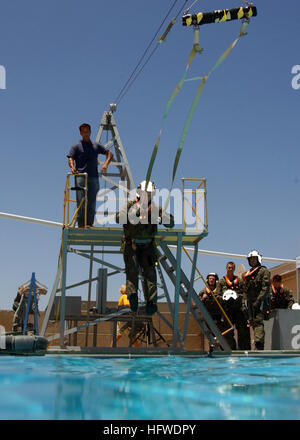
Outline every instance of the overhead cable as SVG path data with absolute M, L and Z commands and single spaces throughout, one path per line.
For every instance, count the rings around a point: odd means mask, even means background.
M 167 13 L 156 32 L 139 60 L 137 64 L 130 75 L 128 79 L 122 88 L 114 102 L 118 105 L 132 85 L 138 77 L 142 71 L 148 63 L 159 46 L 159 43 L 163 40 L 159 40 L 154 48 L 140 69 L 139 68 L 143 61 L 146 55 L 159 33 L 159 32 L 169 16 L 171 12 L 174 8 L 178 0 L 175 0 L 172 5 L 169 9 Z M 179 11 L 174 19 L 172 19 L 171 23 L 174 24 L 179 15 L 184 8 L 188 0 L 185 0 L 183 5 Z M 172 26 L 169 25 L 168 28 Z

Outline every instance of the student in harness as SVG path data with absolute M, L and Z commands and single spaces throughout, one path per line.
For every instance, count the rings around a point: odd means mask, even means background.
M 174 228 L 174 219 L 172 215 L 164 212 L 161 206 L 154 204 L 153 200 L 156 190 L 154 183 L 149 181 L 146 189 L 146 180 L 137 185 L 136 200 L 127 202 L 116 215 L 116 222 L 123 225 L 124 232 L 121 250 L 122 250 L 125 264 L 127 294 L 132 312 L 137 312 L 138 308 L 138 278 L 140 270 L 144 281 L 143 281 L 146 305 L 146 315 L 153 315 L 157 310 L 157 279 L 156 270 L 157 256 L 155 238 L 158 224 L 162 224 L 168 228 Z

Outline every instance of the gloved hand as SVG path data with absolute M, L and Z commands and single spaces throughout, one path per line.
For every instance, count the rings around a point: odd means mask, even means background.
M 245 317 L 248 318 L 248 310 L 246 306 L 247 305 L 242 305 L 241 310 Z
M 260 301 L 257 300 L 253 302 L 252 307 L 255 312 L 257 312 L 259 308 L 260 304 Z

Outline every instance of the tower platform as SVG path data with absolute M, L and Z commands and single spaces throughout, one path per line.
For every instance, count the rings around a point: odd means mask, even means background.
M 74 228 L 68 227 L 64 229 L 64 233 L 67 233 L 67 245 L 82 245 L 105 246 L 121 246 L 123 234 L 123 227 L 103 227 L 81 228 Z M 182 238 L 182 246 L 194 245 L 209 234 L 206 232 L 202 232 L 188 233 L 181 229 L 165 229 L 158 229 L 155 239 L 158 242 L 162 242 L 167 245 L 176 245 L 178 242 L 178 235 L 180 234 Z
M 184 340 L 186 336 L 189 314 L 193 315 L 207 338 L 211 346 L 215 346 L 217 341 L 225 351 L 231 350 L 213 320 L 200 300 L 193 286 L 194 280 L 199 241 L 208 235 L 207 229 L 195 231 L 186 231 L 182 229 L 158 229 L 154 239 L 157 245 L 157 253 L 158 259 L 156 267 L 160 282 L 160 287 L 163 291 L 163 295 L 167 300 L 172 318 L 171 322 L 165 322 L 170 328 L 173 335 L 172 348 L 177 348 L 179 343 L 180 349 L 184 349 Z M 87 322 L 79 327 L 86 330 L 86 346 L 88 338 L 88 327 L 94 325 L 103 320 L 107 320 L 119 316 L 122 312 L 96 319 L 89 313 L 91 297 L 91 284 L 96 279 L 92 277 L 93 263 L 99 263 L 112 271 L 106 275 L 109 276 L 124 272 L 124 268 L 107 261 L 104 257 L 100 258 L 96 257 L 96 253 L 111 254 L 120 253 L 123 235 L 123 227 L 101 227 L 79 228 L 67 226 L 63 228 L 59 267 L 44 320 L 41 334 L 45 333 L 50 313 L 56 293 L 61 291 L 60 304 L 60 334 L 56 334 L 53 339 L 59 338 L 61 347 L 65 346 L 64 338 L 79 330 L 76 328 L 65 330 L 65 304 L 66 290 L 70 288 L 66 285 L 68 253 L 73 253 L 90 260 L 89 279 L 75 285 L 88 284 L 88 307 Z M 182 252 L 188 244 L 195 249 L 190 277 L 186 276 L 181 266 Z M 178 326 L 179 300 L 180 296 L 187 305 L 186 315 L 183 334 L 180 333 Z M 174 301 L 172 301 L 164 278 L 164 274 L 168 276 L 172 286 L 171 290 L 174 295 Z M 169 245 L 177 245 L 176 256 L 171 251 Z M 198 309 L 191 306 L 193 300 Z M 57 288 L 60 280 L 61 289 Z M 106 284 L 106 280 L 100 282 Z M 117 247 L 118 249 L 108 249 Z

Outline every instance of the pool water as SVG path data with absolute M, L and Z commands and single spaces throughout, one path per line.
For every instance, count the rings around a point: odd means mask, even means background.
M 172 356 L 159 358 L 117 358 L 111 359 L 74 356 L 51 356 L 40 357 L 24 357 L 0 356 L 0 419 L 34 419 L 51 420 L 57 419 L 72 420 L 76 419 L 99 420 L 248 420 L 260 419 L 273 420 L 300 420 L 300 357 L 282 358 L 233 357 L 209 358 L 194 358 Z

